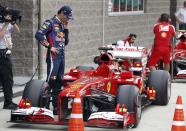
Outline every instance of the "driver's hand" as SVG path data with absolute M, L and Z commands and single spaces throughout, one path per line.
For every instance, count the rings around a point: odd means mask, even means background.
M 53 47 L 50 48 L 52 49 L 50 49 L 52 53 L 57 54 L 59 54 L 59 50 L 57 48 Z

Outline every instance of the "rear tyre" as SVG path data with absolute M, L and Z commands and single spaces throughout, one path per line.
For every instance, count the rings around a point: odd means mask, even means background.
M 40 80 L 34 80 L 30 81 L 30 82 L 26 84 L 25 89 L 24 89 L 22 98 L 24 99 L 28 99 L 27 98 L 31 101 L 31 106 L 34 107 L 45 107 L 49 108 L 48 107 L 47 105 L 50 103 L 48 103 L 50 98 L 49 99 L 50 95 L 50 91 L 49 91 L 50 89 L 48 83 L 44 81 Z
M 113 50 L 113 48 L 111 47 L 99 47 L 98 50 L 108 51 L 109 50 Z
M 122 105 L 123 103 L 126 106 L 129 113 L 134 114 L 134 118 L 135 122 L 134 121 L 133 125 L 128 125 L 131 127 L 137 127 L 138 124 L 141 118 L 142 111 L 141 100 L 141 96 L 139 92 L 139 88 L 137 86 L 133 85 L 123 85 L 119 86 L 117 97 L 117 105 L 118 103 Z
M 153 103 L 157 105 L 167 105 L 170 99 L 171 93 L 171 78 L 169 72 L 162 70 L 156 70 L 152 71 L 149 75 L 149 79 L 148 81 L 149 85 L 147 86 L 152 87 L 156 90 L 156 99 Z
M 90 66 L 76 66 L 76 69 L 79 69 L 83 71 L 92 70 L 94 70 L 94 67 Z

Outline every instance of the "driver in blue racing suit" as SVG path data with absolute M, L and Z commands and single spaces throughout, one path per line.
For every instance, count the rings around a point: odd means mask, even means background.
M 54 115 L 57 115 L 58 107 L 57 109 L 58 103 L 58 95 L 61 89 L 62 84 L 61 80 L 63 79 L 64 72 L 65 56 L 65 52 L 64 54 L 65 48 L 65 47 L 68 43 L 69 39 L 68 36 L 69 32 L 67 28 L 68 22 L 71 19 L 73 19 L 72 14 L 72 9 L 68 6 L 63 6 L 62 8 L 58 10 L 57 15 L 56 15 L 52 18 L 50 20 L 46 20 L 40 28 L 36 33 L 35 36 L 39 43 L 48 48 L 47 53 L 46 59 L 47 65 L 47 81 L 52 89 L 52 102 L 54 109 L 53 111 Z

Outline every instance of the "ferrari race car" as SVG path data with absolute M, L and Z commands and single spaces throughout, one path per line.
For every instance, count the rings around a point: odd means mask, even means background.
M 172 55 L 173 59 L 172 59 L 173 61 L 173 70 L 171 71 L 173 71 L 172 75 L 173 73 L 173 78 L 178 79 L 185 79 L 186 77 L 186 31 L 184 30 L 180 30 L 178 33 L 177 39 L 180 41 L 175 45 L 175 47 L 173 51 L 173 57 Z
M 151 104 L 162 105 L 167 105 L 171 95 L 171 80 L 168 72 L 161 70 L 157 70 L 150 72 L 146 66 L 147 62 L 147 48 L 141 47 L 121 47 L 113 46 L 111 47 L 103 47 L 99 48 L 102 52 L 99 59 L 99 64 L 97 68 L 80 66 L 77 68 L 72 68 L 69 72 L 65 74 L 63 80 L 64 86 L 58 97 L 58 120 L 55 121 L 53 113 L 47 108 L 46 104 L 49 100 L 50 94 L 49 88 L 46 82 L 39 80 L 34 80 L 27 84 L 24 91 L 22 99 L 19 105 L 19 109 L 11 111 L 11 122 L 43 123 L 58 124 L 68 124 L 72 109 L 72 105 L 76 94 L 79 93 L 81 98 L 82 104 L 83 120 L 87 126 L 107 127 L 126 128 L 133 128 L 137 126 L 141 118 L 142 110 L 146 106 Z M 128 65 L 128 69 L 124 67 Z

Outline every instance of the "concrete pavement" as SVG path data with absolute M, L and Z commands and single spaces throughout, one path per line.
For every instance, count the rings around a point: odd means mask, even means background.
M 142 117 L 138 127 L 133 129 L 128 129 L 128 131 L 156 131 L 160 130 L 165 131 L 170 131 L 171 129 L 176 103 L 177 96 L 180 95 L 182 96 L 183 106 L 185 114 L 184 114 L 186 117 L 186 84 L 184 83 L 173 83 L 172 86 L 172 93 L 170 101 L 168 105 L 166 106 L 159 106 L 151 105 L 143 110 L 142 115 Z M 29 131 L 47 131 L 52 130 L 61 131 L 66 131 L 68 127 L 69 126 L 62 126 L 64 125 L 59 126 L 55 125 L 41 125 L 35 124 L 37 125 L 30 124 L 23 124 L 25 123 L 20 124 L 8 123 L 6 122 L 10 120 L 10 110 L 3 110 L 2 108 L 3 104 L 4 103 L 0 102 L 0 117 L 1 115 L 0 122 L 0 130 L 15 131 L 23 131 L 26 129 L 24 128 L 29 128 Z M 85 131 L 123 131 L 123 129 L 111 129 L 87 127 L 85 127 Z M 13 99 L 17 103 L 18 103 L 21 97 L 17 97 Z
M 142 117 L 138 127 L 133 129 L 126 129 L 129 131 L 141 131 L 148 130 L 155 131 L 159 130 L 166 131 L 170 131 L 172 125 L 173 117 L 175 109 L 177 96 L 180 95 L 182 96 L 183 106 L 185 114 L 184 114 L 186 117 L 186 85 L 185 81 L 177 81 L 180 83 L 172 83 L 172 92 L 170 101 L 168 105 L 166 106 L 158 106 L 152 105 L 146 108 L 142 111 Z M 33 131 L 41 130 L 39 131 L 54 130 L 67 130 L 68 126 L 40 125 L 31 125 L 7 123 L 8 120 L 9 122 L 10 116 L 10 111 L 8 110 L 4 110 L 2 109 L 3 105 L 3 102 L 0 102 L 0 117 L 1 115 L 0 124 L 0 130 L 16 131 L 25 130 L 25 127 L 30 129 L 28 130 Z M 25 86 L 19 86 L 17 85 L 21 85 L 29 80 L 29 77 L 16 77 L 14 78 L 15 82 L 15 86 L 13 87 L 14 95 L 15 97 L 15 94 L 21 95 L 23 90 Z M 107 131 L 124 130 L 122 129 L 111 129 L 99 128 L 85 127 L 85 131 Z M 21 98 L 16 96 L 14 99 L 14 102 L 18 103 Z M 4 96 L 2 95 L 4 94 L 0 93 L 0 97 Z

